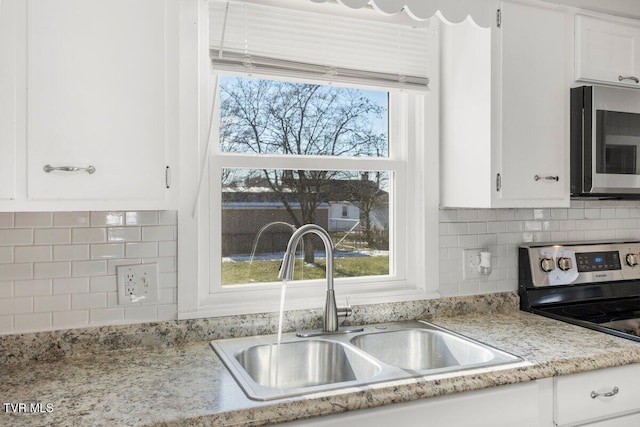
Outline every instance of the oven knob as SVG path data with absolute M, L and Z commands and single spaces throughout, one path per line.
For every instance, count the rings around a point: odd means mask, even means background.
M 543 258 L 540 263 L 541 269 L 545 272 L 550 272 L 554 270 L 555 266 L 554 262 L 552 258 Z
M 638 254 L 630 253 L 629 252 L 626 256 L 626 262 L 629 266 L 634 267 L 637 265 L 638 265 Z
M 558 260 L 558 267 L 563 271 L 567 271 L 571 269 L 572 265 L 571 258 L 565 257 L 560 257 Z

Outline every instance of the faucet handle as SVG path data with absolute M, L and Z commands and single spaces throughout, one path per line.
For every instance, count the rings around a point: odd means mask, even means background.
M 338 317 L 348 317 L 352 315 L 353 311 L 352 307 L 350 303 L 349 296 L 346 296 L 346 300 L 347 304 L 346 306 L 338 307 L 337 308 L 337 313 Z

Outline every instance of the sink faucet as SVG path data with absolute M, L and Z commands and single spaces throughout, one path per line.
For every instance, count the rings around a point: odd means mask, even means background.
M 338 315 L 347 316 L 351 315 L 351 308 L 349 307 L 339 309 L 336 305 L 333 276 L 334 272 L 333 267 L 333 244 L 330 236 L 326 230 L 315 224 L 306 224 L 296 230 L 292 235 L 288 243 L 279 272 L 278 276 L 280 280 L 293 280 L 293 274 L 296 248 L 301 239 L 307 234 L 315 234 L 320 237 L 325 247 L 326 261 L 326 277 L 327 285 L 326 298 L 323 317 L 323 329 L 319 332 L 315 331 L 299 333 L 300 336 L 310 336 L 329 333 L 346 333 L 350 332 L 361 331 L 363 328 L 355 328 L 343 329 L 338 327 Z

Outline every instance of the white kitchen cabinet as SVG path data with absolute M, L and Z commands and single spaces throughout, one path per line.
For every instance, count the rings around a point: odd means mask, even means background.
M 16 92 L 18 75 L 16 66 L 19 56 L 19 51 L 17 47 L 17 24 L 19 12 L 18 5 L 15 0 L 7 0 L 0 3 L 0 59 L 0 108 L 0 199 L 11 199 L 15 197 L 15 174 L 17 126 L 17 99 Z
M 77 201 L 74 207 L 101 208 L 100 203 L 107 201 L 110 209 L 131 206 L 162 208 L 171 194 L 167 177 L 173 164 L 177 138 L 177 54 L 177 2 L 169 0 L 29 0 L 26 10 L 27 28 L 26 32 L 27 48 L 26 73 L 27 77 L 25 154 L 26 160 L 25 199 L 34 203 L 25 203 L 19 208 L 28 209 L 34 205 L 56 210 L 55 204 L 36 202 L 46 200 Z M 67 171 L 64 167 L 81 168 L 77 171 Z M 88 173 L 90 166 L 96 172 Z M 54 168 L 47 173 L 48 165 Z
M 634 87 L 640 87 L 640 24 L 627 20 L 611 20 L 581 15 L 576 15 L 575 20 L 575 80 L 582 81 Z
M 449 207 L 561 207 L 569 205 L 568 113 L 569 109 L 569 45 L 570 18 L 563 6 L 501 1 L 497 6 L 496 23 L 492 29 L 482 29 L 469 22 L 455 25 L 443 24 L 442 30 L 441 179 L 441 205 Z
M 554 378 L 554 421 L 557 426 L 566 426 L 587 425 L 593 427 L 606 427 L 640 425 L 635 423 L 627 423 L 639 419 L 639 414 L 627 415 L 640 412 L 640 402 L 638 398 L 640 394 L 640 366 L 633 365 L 618 367 Z
M 437 426 L 476 427 L 538 427 L 542 425 L 538 406 L 539 386 L 536 381 L 528 383 L 504 386 L 397 404 L 381 407 L 310 419 L 288 423 L 289 426 L 307 426 L 311 427 L 330 426 L 334 427 L 349 426 L 387 427 L 391 426 L 414 427 Z

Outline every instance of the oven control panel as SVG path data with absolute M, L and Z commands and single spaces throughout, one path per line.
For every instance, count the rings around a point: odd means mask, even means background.
M 535 287 L 553 286 L 588 283 L 593 283 L 640 279 L 640 241 L 606 243 L 598 242 L 582 242 L 558 244 L 546 244 L 522 245 L 519 249 L 520 275 L 530 275 Z

